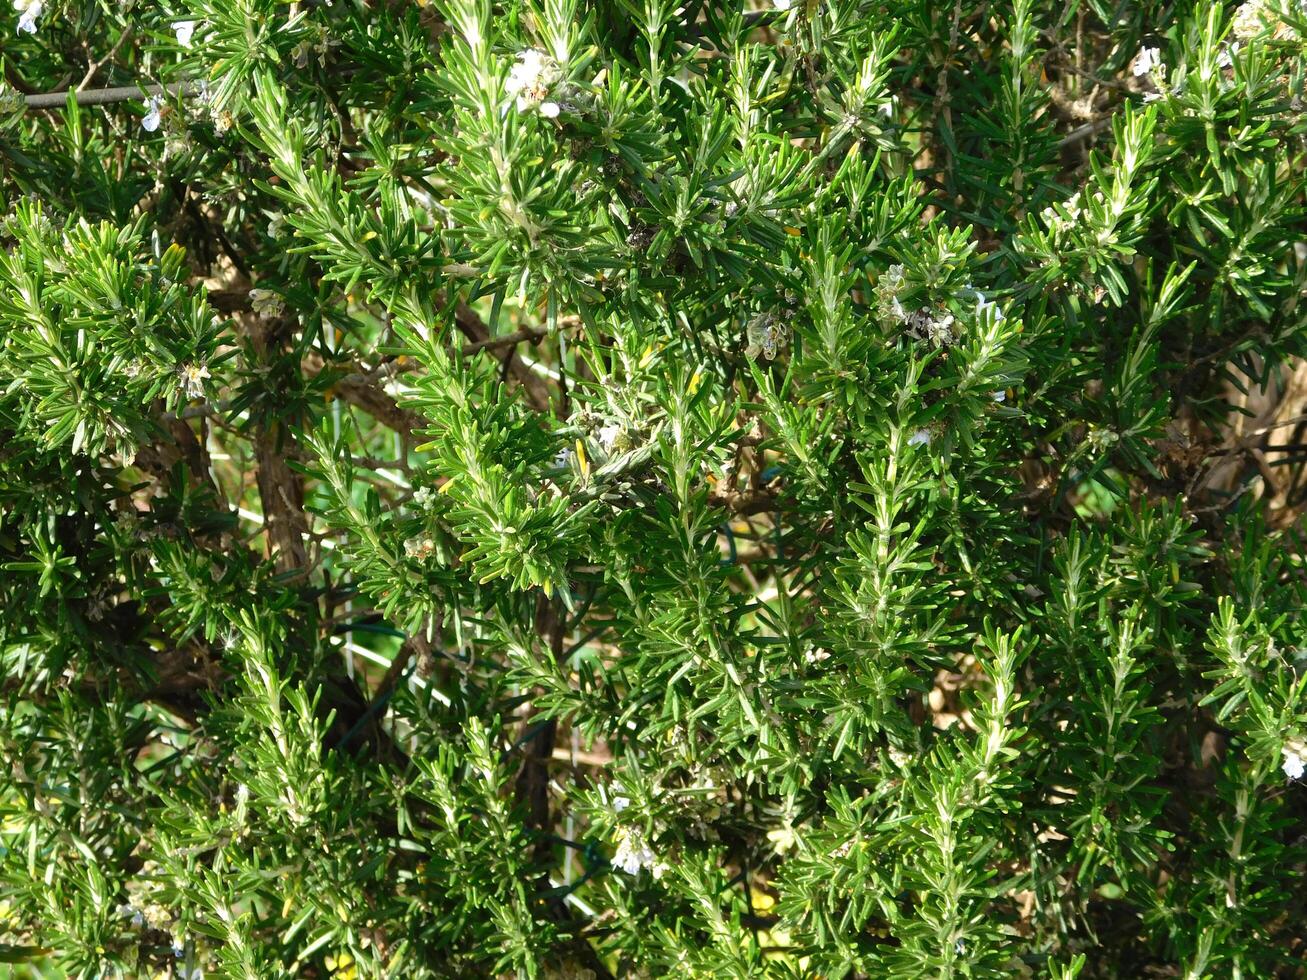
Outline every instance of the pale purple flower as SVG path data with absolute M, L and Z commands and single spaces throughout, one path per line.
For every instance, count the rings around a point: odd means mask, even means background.
M 17 27 L 19 33 L 35 34 L 37 28 L 37 22 L 43 11 L 43 0 L 13 0 L 13 8 L 21 14 Z
M 156 95 L 151 97 L 148 103 L 148 112 L 142 120 L 142 126 L 145 131 L 152 133 L 158 130 L 162 120 L 163 100 L 161 96 Z
M 1282 748 L 1282 769 L 1288 779 L 1292 781 L 1302 778 L 1307 771 L 1307 747 L 1301 743 L 1287 744 Z

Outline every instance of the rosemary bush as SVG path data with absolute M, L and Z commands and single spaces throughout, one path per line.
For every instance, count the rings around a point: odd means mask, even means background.
M 1303 9 L 1291 0 L 1242 3 L 1080 0 L 779 0 L 773 8 L 674 0 L 165 0 L 14 0 L 3 49 L 0 299 L 0 960 L 82 977 L 1305 977 L 1307 645 L 1301 471 L 1307 352 Z

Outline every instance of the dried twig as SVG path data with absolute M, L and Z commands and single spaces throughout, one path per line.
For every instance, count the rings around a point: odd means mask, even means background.
M 123 45 L 133 34 L 134 29 L 133 25 L 128 25 L 122 32 L 110 50 L 103 58 L 90 62 L 86 73 L 76 88 L 77 93 L 84 92 L 102 67 L 113 60 Z

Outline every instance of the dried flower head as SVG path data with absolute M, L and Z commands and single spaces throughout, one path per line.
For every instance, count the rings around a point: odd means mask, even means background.
M 745 355 L 756 360 L 760 355 L 766 360 L 774 360 L 788 340 L 788 327 L 779 317 L 769 313 L 763 313 L 753 318 L 747 326 L 747 343 Z
M 284 310 L 284 300 L 280 295 L 270 290 L 259 288 L 250 289 L 249 296 L 252 310 L 259 316 L 272 317 L 280 315 Z
M 210 373 L 204 364 L 185 364 L 179 371 L 180 385 L 185 396 L 190 399 L 202 397 L 204 393 L 204 380 L 211 377 Z

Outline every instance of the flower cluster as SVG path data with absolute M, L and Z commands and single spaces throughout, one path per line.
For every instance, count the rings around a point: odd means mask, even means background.
M 905 289 L 904 268 L 900 263 L 892 266 L 880 277 L 875 286 L 876 314 L 882 326 L 888 328 L 900 325 L 908 319 L 908 313 L 900 298 Z
M 123 917 L 128 918 L 134 927 L 167 931 L 171 929 L 175 919 L 174 912 L 157 900 L 163 890 L 163 883 L 155 876 L 159 869 L 155 862 L 146 860 L 138 876 L 127 884 L 128 901 L 118 906 L 116 911 Z
M 1264 0 L 1246 0 L 1235 11 L 1231 24 L 1231 34 L 1240 41 L 1247 41 L 1268 33 L 1273 39 L 1280 40 L 1289 37 L 1292 33 L 1292 27 L 1282 19 L 1275 5 Z M 1300 0 L 1292 5 L 1297 8 L 1294 12 L 1301 16 L 1305 13 L 1304 4 Z
M 661 878 L 668 868 L 666 864 L 660 861 L 642 832 L 632 827 L 620 827 L 617 833 L 617 846 L 611 862 L 613 866 L 632 875 L 638 875 L 642 869 L 649 869 L 655 879 Z
M 315 60 L 320 68 L 325 68 L 328 62 L 328 58 L 332 49 L 339 46 L 339 41 L 335 40 L 325 28 L 320 27 L 311 32 L 311 36 L 301 39 L 291 51 L 291 61 L 296 68 L 302 70 L 308 67 L 310 60 Z
M 548 99 L 550 89 L 561 77 L 561 69 L 554 59 L 538 49 L 526 49 L 518 53 L 517 61 L 511 69 L 505 86 L 508 93 L 516 97 L 517 108 L 522 112 L 534 108 L 543 116 L 556 119 L 560 112 L 559 103 Z
M 924 343 L 928 343 L 937 349 L 953 345 L 957 338 L 955 331 L 955 317 L 946 311 L 934 311 L 923 308 L 908 315 L 904 320 L 905 332 L 908 336 Z
M 1158 76 L 1165 77 L 1166 66 L 1161 57 L 1161 50 L 1158 46 L 1149 45 L 1141 48 L 1134 58 L 1131 63 L 1131 74 L 1137 78 L 1152 76 Z

